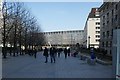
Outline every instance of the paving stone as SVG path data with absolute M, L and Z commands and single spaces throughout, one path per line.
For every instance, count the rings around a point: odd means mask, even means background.
M 112 76 L 112 66 L 110 65 L 100 65 L 102 64 L 90 65 L 86 63 L 88 62 L 80 60 L 77 58 L 73 57 L 69 57 L 66 59 L 65 60 L 63 52 L 60 58 L 56 57 L 56 63 L 50 63 L 50 56 L 49 59 L 48 63 L 44 63 L 45 61 L 45 59 L 43 55 L 42 56 L 42 52 L 38 52 L 37 54 L 37 58 L 36 59 L 33 57 L 28 55 L 15 57 L 9 57 L 9 59 L 4 59 L 2 62 L 3 69 L 1 70 L 3 70 L 2 74 L 3 78 L 111 78 Z

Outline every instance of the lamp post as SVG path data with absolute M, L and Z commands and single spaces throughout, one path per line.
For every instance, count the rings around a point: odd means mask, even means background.
M 88 36 L 89 43 L 88 44 L 88 48 L 90 48 L 90 36 Z

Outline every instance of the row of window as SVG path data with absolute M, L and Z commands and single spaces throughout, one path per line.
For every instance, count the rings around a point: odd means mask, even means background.
M 96 25 L 100 25 L 100 22 L 96 22 Z
M 96 35 L 96 38 L 100 38 L 100 35 Z
M 100 29 L 100 27 L 96 27 L 96 29 Z
M 113 14 L 117 12 L 114 11 L 117 10 L 118 10 L 118 4 L 116 4 L 115 7 L 115 9 L 112 9 L 111 15 L 110 14 L 110 12 L 107 13 L 106 16 L 103 16 L 103 27 L 105 25 L 105 21 L 107 20 L 107 21 L 106 25 L 110 23 L 109 22 L 110 19 L 109 20 L 110 17 L 111 16 L 112 16 L 111 21 L 112 25 L 113 23 L 113 22 L 118 20 L 118 15 L 116 13 L 115 15 Z M 104 18 L 106 17 L 106 19 Z
M 66 33 L 83 33 L 83 31 L 65 31 L 67 32 L 61 31 L 63 32 L 46 32 L 42 34 L 60 34 L 63 33 L 61 34 Z
M 103 12 L 105 12 L 108 8 L 109 10 L 111 6 L 113 7 L 114 7 L 114 6 L 113 6 L 114 2 L 112 2 L 112 5 L 107 4 L 109 5 L 106 6 L 106 8 L 104 8 Z M 115 9 L 116 10 L 118 10 L 118 4 L 115 5 Z M 109 1 L 109 3 L 110 3 L 110 2 Z
M 96 42 L 100 42 L 100 39 L 96 39 Z
M 112 41 L 105 41 L 107 42 L 102 42 L 102 47 L 112 47 Z
M 100 31 L 96 31 L 96 34 L 100 34 Z
M 103 38 L 107 37 L 108 38 L 110 36 L 113 36 L 113 30 L 112 28 L 111 34 L 112 35 L 110 35 L 110 31 L 103 32 L 102 35 L 103 33 Z
M 111 23 L 112 25 L 113 23 L 113 22 L 118 20 L 118 15 L 116 14 L 115 16 L 111 18 Z M 105 20 L 106 20 L 104 15 L 103 18 L 103 26 L 105 26 Z M 107 19 L 106 24 L 107 25 L 108 25 L 110 21 L 109 22 L 110 19 Z

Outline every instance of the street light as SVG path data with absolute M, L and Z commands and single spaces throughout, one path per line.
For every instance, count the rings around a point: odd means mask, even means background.
M 89 41 L 88 48 L 90 48 L 90 35 L 88 38 Z

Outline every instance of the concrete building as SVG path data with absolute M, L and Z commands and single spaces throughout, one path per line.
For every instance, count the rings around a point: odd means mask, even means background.
M 68 46 L 75 45 L 77 43 L 82 44 L 83 32 L 83 30 L 72 30 L 74 31 L 70 30 L 72 31 L 63 31 L 49 32 L 43 32 L 44 36 L 45 34 L 46 40 L 46 45 L 60 46 Z
M 112 54 L 112 46 L 113 40 L 112 42 L 113 38 L 113 30 L 116 29 L 120 29 L 120 2 L 104 2 L 100 7 L 99 12 L 100 10 L 100 17 L 101 25 L 100 23 L 101 27 L 101 31 L 100 35 L 101 33 L 100 42 L 100 48 L 107 50 L 108 55 L 109 54 Z
M 84 29 L 84 33 L 83 37 L 84 35 L 83 40 L 83 46 L 87 48 L 91 47 L 98 48 L 99 47 L 100 33 L 100 18 L 98 8 L 92 8 L 91 11 L 88 16 Z

